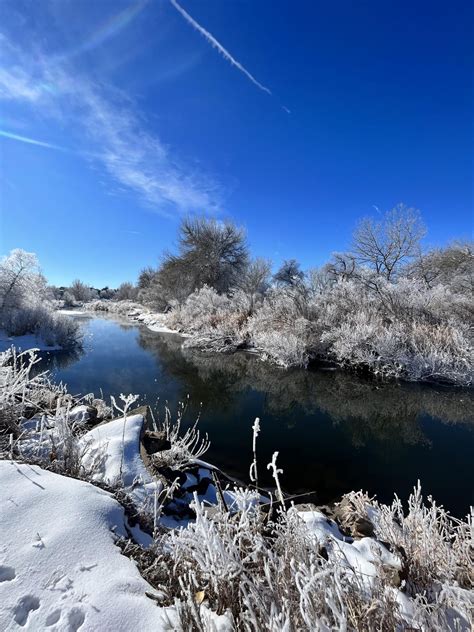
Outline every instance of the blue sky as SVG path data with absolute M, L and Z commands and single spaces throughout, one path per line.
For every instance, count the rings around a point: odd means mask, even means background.
M 246 227 L 252 251 L 279 264 L 283 258 L 297 257 L 305 267 L 322 264 L 332 253 L 346 248 L 357 219 L 403 202 L 420 209 L 428 227 L 427 246 L 472 235 L 473 183 L 472 154 L 473 108 L 472 78 L 474 13 L 471 2 L 342 2 L 246 0 L 182 0 L 178 6 L 169 0 L 100 0 L 0 0 L 0 254 L 17 246 L 37 253 L 47 278 L 54 284 L 69 284 L 76 276 L 95 286 L 115 286 L 124 280 L 134 280 L 143 266 L 157 263 L 163 250 L 173 248 L 180 217 L 190 212 L 230 218 Z

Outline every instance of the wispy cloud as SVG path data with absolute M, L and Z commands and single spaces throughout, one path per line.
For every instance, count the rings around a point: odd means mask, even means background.
M 77 152 L 94 163 L 102 166 L 116 184 L 136 193 L 145 204 L 166 215 L 178 212 L 215 210 L 219 204 L 219 187 L 208 176 L 186 166 L 176 157 L 155 132 L 151 132 L 147 123 L 137 112 L 136 106 L 123 94 L 107 86 L 90 81 L 64 63 L 54 62 L 40 51 L 29 53 L 16 47 L 4 36 L 0 36 L 0 58 L 4 61 L 0 71 L 0 99 L 12 101 L 30 107 L 33 114 L 60 121 L 70 132 L 71 137 L 79 137 L 86 150 Z M 18 141 L 56 149 L 61 147 L 31 138 L 25 134 L 20 136 L 11 131 L 5 131 L 2 135 Z
M 242 73 L 258 88 L 272 96 L 271 90 L 261 83 L 238 61 L 230 53 L 212 34 L 203 27 L 175 0 L 170 0 L 172 5 L 192 27 L 202 35 L 211 45 L 214 48 L 232 65 L 238 69 Z

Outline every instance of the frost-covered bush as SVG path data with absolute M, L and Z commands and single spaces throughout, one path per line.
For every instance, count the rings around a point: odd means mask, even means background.
M 275 363 L 285 367 L 297 366 L 305 367 L 313 351 L 319 346 L 315 334 L 315 330 L 311 304 L 308 300 L 306 292 L 300 287 L 286 287 L 274 289 L 268 292 L 262 306 L 249 318 L 246 328 L 250 344 L 260 350 L 265 357 Z
M 133 554 L 146 578 L 162 593 L 165 604 L 180 601 L 188 629 L 205 630 L 200 604 L 230 619 L 232 630 L 344 630 L 361 631 L 406 629 L 468 631 L 472 622 L 474 599 L 472 591 L 473 515 L 465 521 L 453 520 L 442 508 L 425 505 L 418 487 L 408 500 L 408 511 L 404 513 L 398 498 L 391 507 L 382 505 L 360 492 L 349 494 L 342 499 L 347 511 L 341 520 L 346 530 L 346 536 L 335 523 L 313 507 L 276 511 L 271 518 L 265 508 L 258 504 L 257 494 L 242 490 L 234 490 L 240 510 L 232 515 L 220 504 L 211 513 L 195 499 L 196 520 L 184 529 L 158 534 L 152 548 L 141 552 L 135 548 Z M 372 526 L 377 537 L 347 536 L 362 519 Z
M 26 334 L 32 334 L 36 335 L 40 338 L 49 346 L 58 346 L 62 348 L 69 348 L 79 344 L 80 340 L 79 324 L 70 318 L 56 313 L 44 306 L 38 305 L 33 307 L 24 307 L 7 311 L 2 320 L 2 325 L 9 335 L 14 336 L 20 336 Z
M 38 259 L 34 253 L 30 253 L 20 249 L 15 249 L 10 252 L 8 256 L 3 257 L 0 262 L 0 315 L 9 309 L 19 308 L 25 304 L 36 303 L 46 296 L 47 292 L 45 279 L 40 272 Z
M 20 353 L 13 347 L 4 352 L 0 353 L 0 458 L 2 453 L 11 453 L 13 446 L 12 440 L 21 436 L 20 420 L 28 409 L 40 407 L 53 407 L 58 398 L 65 396 L 65 388 L 61 385 L 57 385 L 51 382 L 47 373 L 34 373 L 33 368 L 40 360 L 35 350 L 28 350 Z
M 0 328 L 4 329 L 9 335 L 18 336 L 26 334 L 35 334 L 43 340 L 48 346 L 71 347 L 79 343 L 80 339 L 78 325 L 72 320 L 56 314 L 54 310 L 57 304 L 50 289 L 47 288 L 46 281 L 39 271 L 39 265 L 35 254 L 18 249 L 12 251 L 8 256 L 3 258 L 0 264 Z
M 138 296 L 138 288 L 131 283 L 125 282 L 118 287 L 116 292 L 114 295 L 114 300 L 121 301 L 126 300 L 135 301 Z
M 363 368 L 381 377 L 398 378 L 414 381 L 438 381 L 464 385 L 472 384 L 474 361 L 472 343 L 472 331 L 468 323 L 472 314 L 472 302 L 466 295 L 454 294 L 441 283 L 431 288 L 421 281 L 402 277 L 393 283 L 369 270 L 359 269 L 357 278 L 341 279 L 324 286 L 324 291 L 317 291 L 299 281 L 296 285 L 283 285 L 267 291 L 263 300 L 249 309 L 248 296 L 239 289 L 227 297 L 206 286 L 196 291 L 181 305 L 176 304 L 166 318 L 168 327 L 191 334 L 185 345 L 217 351 L 226 351 L 244 346 L 257 349 L 265 359 L 284 367 L 305 366 L 313 359 L 328 357 L 349 368 Z
M 75 279 L 68 290 L 69 292 L 74 298 L 76 302 L 83 303 L 89 301 L 93 299 L 95 294 L 94 290 L 78 279 Z
M 244 334 L 242 327 L 247 318 L 243 301 L 243 296 L 240 292 L 236 292 L 233 298 L 218 293 L 212 288 L 204 286 L 190 295 L 183 304 L 175 306 L 166 317 L 166 324 L 171 328 L 191 334 L 190 338 L 186 341 L 186 345 L 217 350 L 225 350 L 230 347 L 234 347 L 244 344 Z
M 163 422 L 159 426 L 164 433 L 167 440 L 170 444 L 170 449 L 162 450 L 153 455 L 152 462 L 155 467 L 164 467 L 178 469 L 185 469 L 197 459 L 201 458 L 209 448 L 210 444 L 207 434 L 202 438 L 198 426 L 198 421 L 195 422 L 193 426 L 189 427 L 186 431 L 182 432 L 182 420 L 185 409 L 185 405 L 179 405 L 176 420 L 172 420 L 170 409 L 166 408 Z
M 99 312 L 106 312 L 115 313 L 121 315 L 137 314 L 141 312 L 148 311 L 141 305 L 133 301 L 127 300 L 114 301 L 101 299 L 99 300 L 94 300 L 85 304 L 83 307 L 86 311 Z
M 467 324 L 453 314 L 450 291 L 442 286 L 427 288 L 420 283 L 402 279 L 393 284 L 379 278 L 377 290 L 370 291 L 355 281 L 339 282 L 325 295 L 319 299 L 319 320 L 321 339 L 329 351 L 338 361 L 347 366 L 362 366 L 381 376 L 398 377 L 414 381 L 420 380 L 443 381 L 464 385 L 472 384 L 474 364 L 472 341 L 472 332 Z
M 472 297 L 474 290 L 474 243 L 470 242 L 455 242 L 443 248 L 437 248 L 421 254 L 411 263 L 406 272 L 409 277 L 420 279 L 429 287 L 440 285 L 448 286 L 454 293 Z
M 305 338 L 306 321 L 302 318 L 295 322 L 293 331 L 287 331 L 283 332 L 272 329 L 268 331 L 260 330 L 253 330 L 252 335 L 252 342 L 254 346 L 262 351 L 263 358 L 272 361 L 276 364 L 286 368 L 293 367 L 306 367 L 309 359 L 308 350 Z M 251 326 L 255 326 L 253 322 Z

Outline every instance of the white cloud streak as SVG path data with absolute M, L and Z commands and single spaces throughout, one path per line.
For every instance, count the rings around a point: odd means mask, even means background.
M 193 28 L 197 31 L 210 43 L 212 47 L 216 49 L 229 63 L 235 67 L 249 79 L 254 85 L 267 94 L 272 95 L 271 90 L 262 84 L 238 61 L 233 57 L 230 53 L 213 35 L 192 18 L 190 14 L 186 12 L 184 8 L 180 6 L 176 0 L 170 0 L 172 5 Z
M 17 48 L 4 36 L 0 36 L 0 58 L 3 62 L 0 71 L 0 100 L 9 101 L 31 108 L 33 115 L 58 121 L 69 131 L 71 139 L 79 134 L 79 143 L 86 146 L 84 151 L 76 152 L 95 164 L 101 165 L 116 184 L 136 193 L 148 207 L 169 216 L 178 212 L 198 211 L 203 212 L 216 210 L 219 204 L 219 187 L 207 176 L 183 165 L 172 154 L 156 133 L 150 131 L 146 122 L 136 113 L 137 108 L 121 93 L 83 78 L 69 67 L 53 62 L 40 53 L 29 54 Z M 57 149 L 63 148 L 8 131 L 2 135 L 21 142 Z
M 0 137 L 3 137 L 12 140 L 41 147 L 63 151 L 67 151 L 66 148 L 57 145 L 42 141 L 37 140 L 32 138 L 19 135 L 9 132 L 5 130 L 0 130 Z

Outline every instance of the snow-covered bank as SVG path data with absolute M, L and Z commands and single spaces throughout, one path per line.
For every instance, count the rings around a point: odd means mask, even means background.
M 141 510 L 151 512 L 156 495 L 160 494 L 163 488 L 163 484 L 160 480 L 154 479 L 146 468 L 140 455 L 140 439 L 143 429 L 144 419 L 141 414 L 135 414 L 122 419 L 118 419 L 97 426 L 81 437 L 79 441 L 79 447 L 82 457 L 82 464 L 85 471 L 89 471 L 92 481 L 106 484 L 111 487 L 119 487 L 132 498 L 137 507 Z
M 18 350 L 26 350 L 34 348 L 43 351 L 56 351 L 62 349 L 58 344 L 47 344 L 42 337 L 34 334 L 27 334 L 16 336 L 7 334 L 4 330 L 0 330 L 0 350 L 3 351 L 14 345 Z
M 33 347 L 43 350 L 57 350 L 74 348 L 81 344 L 81 336 L 78 324 L 70 318 L 55 311 L 46 301 L 44 304 L 32 307 L 26 306 L 5 310 L 0 315 L 0 348 L 4 350 L 12 344 L 25 350 Z
M 133 322 L 144 324 L 152 331 L 156 332 L 177 334 L 183 337 L 187 337 L 191 335 L 169 327 L 167 326 L 167 314 L 155 312 L 138 303 L 127 301 L 98 300 L 83 304 L 83 309 L 89 312 L 117 314 Z
M 81 316 L 90 316 L 90 314 L 86 311 L 77 310 L 71 309 L 60 309 L 56 310 L 56 313 L 64 315 Z
M 122 554 L 114 543 L 117 537 L 127 537 L 124 510 L 110 494 L 88 483 L 46 471 L 36 466 L 8 461 L 0 461 L 0 531 L 2 535 L 0 550 L 0 629 L 5 630 L 110 630 L 123 631 L 135 629 L 152 632 L 171 629 L 175 616 L 172 609 L 158 608 L 155 601 L 146 596 L 145 592 L 156 593 L 140 575 L 134 563 Z
M 472 349 L 472 333 L 467 323 L 456 323 L 452 318 L 443 323 L 437 315 L 429 324 L 406 319 L 397 324 L 371 312 L 374 308 L 372 302 L 360 312 L 361 296 L 357 287 L 348 282 L 334 287 L 328 296 L 298 297 L 290 290 L 269 292 L 263 305 L 251 315 L 239 301 L 237 295 L 231 297 L 220 295 L 211 288 L 204 287 L 190 295 L 185 302 L 166 313 L 156 313 L 140 304 L 129 301 L 95 301 L 85 305 L 84 309 L 120 314 L 133 322 L 143 323 L 152 331 L 174 333 L 186 338 L 184 346 L 207 352 L 231 353 L 241 348 L 256 353 L 264 360 L 285 368 L 308 366 L 310 362 L 330 362 L 335 366 L 384 379 L 398 379 L 414 382 L 430 382 L 461 386 L 471 386 L 474 378 L 474 357 Z M 435 294 L 428 296 L 416 286 L 401 282 L 387 289 L 394 302 L 418 301 L 423 312 L 425 302 L 434 304 Z M 299 298 L 305 303 L 307 316 L 302 317 L 297 310 Z M 366 320 L 362 323 L 356 322 L 361 312 Z

